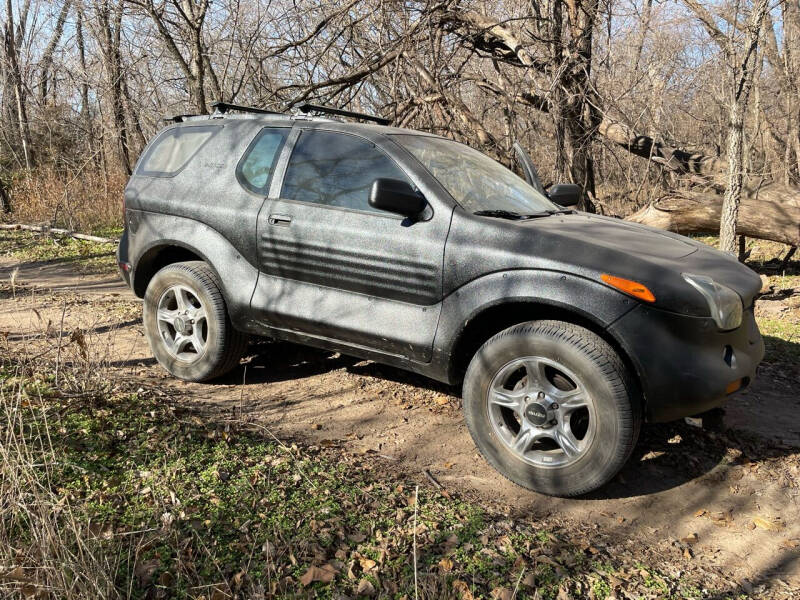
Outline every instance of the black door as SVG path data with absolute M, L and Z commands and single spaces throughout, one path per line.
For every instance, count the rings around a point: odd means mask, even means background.
M 261 272 L 251 306 L 267 325 L 422 361 L 430 361 L 431 347 L 440 309 L 443 253 L 450 217 L 448 210 L 433 211 L 430 219 L 417 222 L 369 207 L 368 198 L 372 182 L 381 176 L 414 182 L 397 160 L 363 137 L 332 131 L 305 129 L 299 133 L 287 165 L 279 198 L 266 201 L 259 216 L 258 229 Z

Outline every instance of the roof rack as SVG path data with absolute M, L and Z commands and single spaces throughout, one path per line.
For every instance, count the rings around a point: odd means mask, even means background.
M 213 103 L 211 105 L 214 110 L 220 114 L 224 114 L 230 111 L 235 111 L 262 114 L 284 114 L 276 111 L 246 106 L 227 103 L 218 101 Z
M 178 114 L 168 117 L 163 117 L 163 121 L 167 123 L 180 123 L 189 118 L 199 116 L 195 114 Z
M 374 122 L 383 125 L 389 125 L 392 121 L 389 119 L 373 115 L 360 113 L 329 107 L 306 103 L 298 107 L 299 110 L 304 113 L 314 112 L 318 113 L 335 115 Z

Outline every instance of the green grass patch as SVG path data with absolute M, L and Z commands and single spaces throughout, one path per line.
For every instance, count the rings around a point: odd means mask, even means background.
M 421 598 L 489 597 L 498 590 L 517 590 L 517 598 L 556 598 L 560 595 L 609 597 L 615 581 L 624 580 L 628 590 L 680 593 L 684 582 L 590 547 L 582 536 L 534 521 L 511 520 L 474 503 L 423 487 L 394 476 L 370 455 L 347 456 L 332 447 L 306 446 L 276 440 L 264 428 L 226 421 L 224 416 L 169 402 L 160 394 L 145 391 L 75 398 L 53 386 L 53 377 L 31 374 L 22 378 L 8 367 L 0 373 L 0 433 L 14 444 L 6 446 L 1 510 L 0 565 L 23 569 L 28 585 L 63 592 L 46 566 L 41 530 L 80 531 L 85 540 L 61 540 L 60 547 L 76 544 L 86 556 L 100 557 L 109 564 L 109 584 L 122 596 L 218 599 L 253 596 L 334 598 L 340 592 L 354 597 L 371 589 L 384 597 L 399 598 L 414 592 L 414 545 Z M 37 519 L 25 502 L 47 507 L 47 523 Z M 75 573 L 89 570 L 86 566 L 64 564 L 60 569 Z
M 22 262 L 62 262 L 72 264 L 82 273 L 98 273 L 113 272 L 116 268 L 116 261 L 115 256 L 116 244 L 110 243 L 100 243 L 76 239 L 66 236 L 46 235 L 23 231 L 1 231 L 0 236 L 0 255 L 7 256 Z

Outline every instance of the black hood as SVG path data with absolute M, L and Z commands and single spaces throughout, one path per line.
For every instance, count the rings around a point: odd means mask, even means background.
M 657 306 L 686 314 L 705 315 L 709 312 L 703 296 L 682 278 L 682 273 L 689 273 L 710 276 L 716 281 L 733 289 L 741 296 L 745 307 L 751 306 L 761 286 L 759 276 L 732 256 L 689 238 L 647 226 L 608 217 L 580 213 L 519 222 L 523 227 L 550 241 L 549 250 L 542 248 L 543 255 L 555 257 L 562 255 L 562 250 L 571 249 L 571 263 L 580 270 L 607 273 L 644 283 L 655 294 Z
M 613 218 L 583 213 L 559 214 L 519 221 L 476 216 L 457 210 L 448 242 L 460 247 L 460 252 L 471 252 L 475 255 L 466 268 L 456 273 L 444 272 L 453 279 L 445 282 L 445 288 L 454 289 L 472 279 L 488 273 L 510 269 L 543 269 L 575 274 L 595 281 L 604 273 L 637 281 L 647 286 L 655 296 L 655 307 L 693 316 L 709 316 L 708 306 L 703 296 L 681 277 L 683 273 L 706 275 L 736 291 L 742 298 L 745 307 L 750 307 L 762 284 L 758 275 L 732 257 L 694 240 L 669 232 Z M 475 240 L 485 240 L 476 247 Z

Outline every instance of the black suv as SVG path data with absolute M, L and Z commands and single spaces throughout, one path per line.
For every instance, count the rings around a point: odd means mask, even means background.
M 475 149 L 435 135 L 379 125 L 303 115 L 269 114 L 221 104 L 212 116 L 177 118 L 147 146 L 125 191 L 125 231 L 117 253 L 121 272 L 137 296 L 144 298 L 144 327 L 153 353 L 163 367 L 178 378 L 197 382 L 217 377 L 237 365 L 251 334 L 302 343 L 403 368 L 449 384 L 462 383 L 466 423 L 481 453 L 501 473 L 518 484 L 550 495 L 580 495 L 601 486 L 617 473 L 633 450 L 642 421 L 666 421 L 707 411 L 750 382 L 765 349 L 752 312 L 761 279 L 734 258 L 679 235 L 565 208 L 578 202 L 576 186 L 555 186 L 545 193 L 526 154 L 519 154 L 527 181 Z

